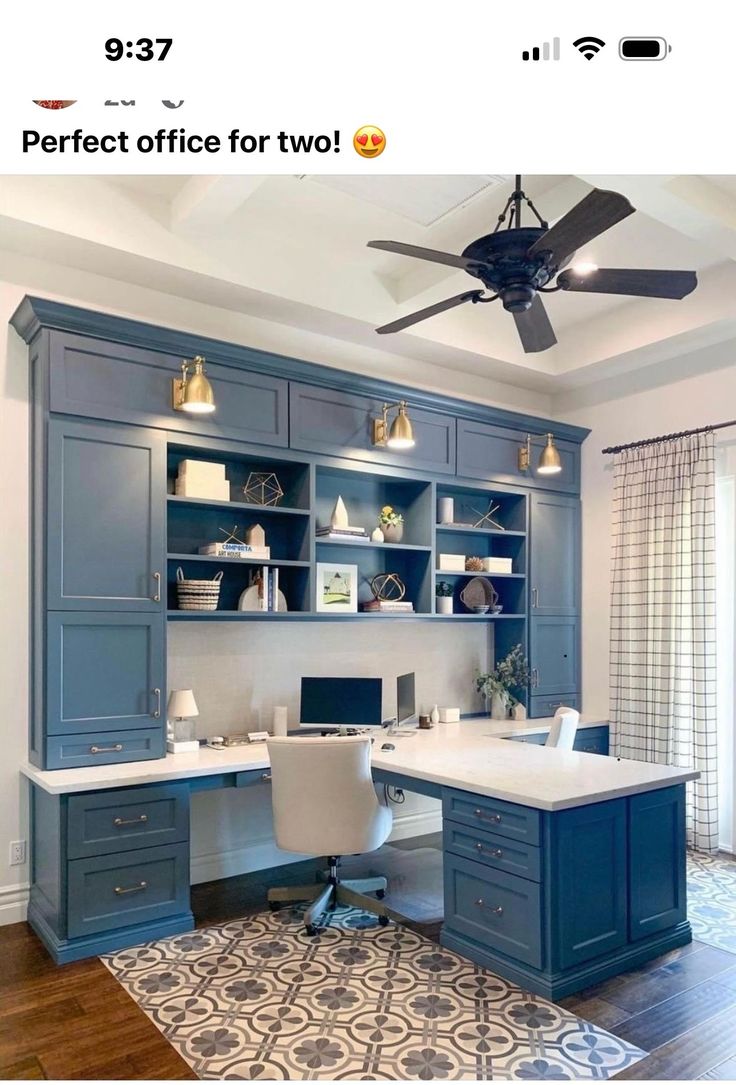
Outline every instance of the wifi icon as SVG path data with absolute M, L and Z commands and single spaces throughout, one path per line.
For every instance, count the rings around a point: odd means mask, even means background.
M 573 42 L 573 46 L 589 61 L 601 51 L 606 43 L 600 38 L 592 36 L 585 36 L 579 38 Z

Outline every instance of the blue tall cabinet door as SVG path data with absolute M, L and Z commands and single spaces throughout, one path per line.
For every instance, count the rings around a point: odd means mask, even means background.
M 530 590 L 531 616 L 543 615 L 577 615 L 580 610 L 580 558 L 581 506 L 578 497 L 532 493 L 531 498 L 530 523 L 531 544 L 530 553 Z
M 47 734 L 52 735 L 87 735 L 131 729 L 163 728 L 165 713 L 165 646 L 164 623 L 157 615 L 91 612 L 58 612 L 50 612 L 47 618 Z
M 165 613 L 165 435 L 143 428 L 52 420 L 49 427 L 48 466 L 48 607 L 52 610 L 84 610 L 149 611 Z
M 632 796 L 629 807 L 630 825 L 629 871 L 630 901 L 629 915 L 630 937 L 632 942 L 671 927 L 686 919 L 685 785 L 678 786 Z
M 579 619 L 575 617 L 544 616 L 531 619 L 530 628 L 530 660 L 532 668 L 532 692 L 534 701 L 544 697 L 567 694 L 578 691 L 580 683 L 580 640 Z M 552 715 L 555 713 L 545 709 L 541 714 Z

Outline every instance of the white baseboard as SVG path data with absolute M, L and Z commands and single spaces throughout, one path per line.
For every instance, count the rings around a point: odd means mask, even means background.
M 0 887 L 0 926 L 26 921 L 29 896 L 29 884 L 22 884 Z
M 303 860 L 306 857 L 280 851 L 271 836 L 237 849 L 191 857 L 191 884 L 197 884 L 218 880 Z M 393 829 L 388 842 L 441 831 L 442 823 L 441 810 L 395 816 Z

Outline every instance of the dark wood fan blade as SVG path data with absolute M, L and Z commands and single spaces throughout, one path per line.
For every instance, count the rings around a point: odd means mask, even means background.
M 472 300 L 473 298 L 482 294 L 483 290 L 477 290 L 464 293 L 435 304 L 405 317 L 399 319 L 376 329 L 378 334 L 386 334 L 400 331 L 416 323 Z
M 547 250 L 552 253 L 552 263 L 557 267 L 562 266 L 567 258 L 579 248 L 598 236 L 635 211 L 635 209 L 627 198 L 613 191 L 594 189 L 586 196 L 530 247 L 529 255 L 536 255 Z
M 601 268 L 586 274 L 576 274 L 574 267 L 561 273 L 556 281 L 564 290 L 674 299 L 679 300 L 692 292 L 698 283 L 696 273 L 692 271 L 631 269 L 611 269 Z
M 480 262 L 471 260 L 465 257 L 437 250 L 391 241 L 376 240 L 366 243 L 368 247 L 399 254 L 467 270 L 471 267 L 478 267 Z
M 540 295 L 536 295 L 531 308 L 523 312 L 513 314 L 518 332 L 525 352 L 530 353 L 543 351 L 556 344 L 557 340 Z

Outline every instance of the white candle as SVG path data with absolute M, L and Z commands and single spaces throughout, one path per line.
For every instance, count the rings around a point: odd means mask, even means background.
M 288 721 L 287 706 L 275 706 L 273 720 L 273 735 L 282 737 L 287 735 Z

